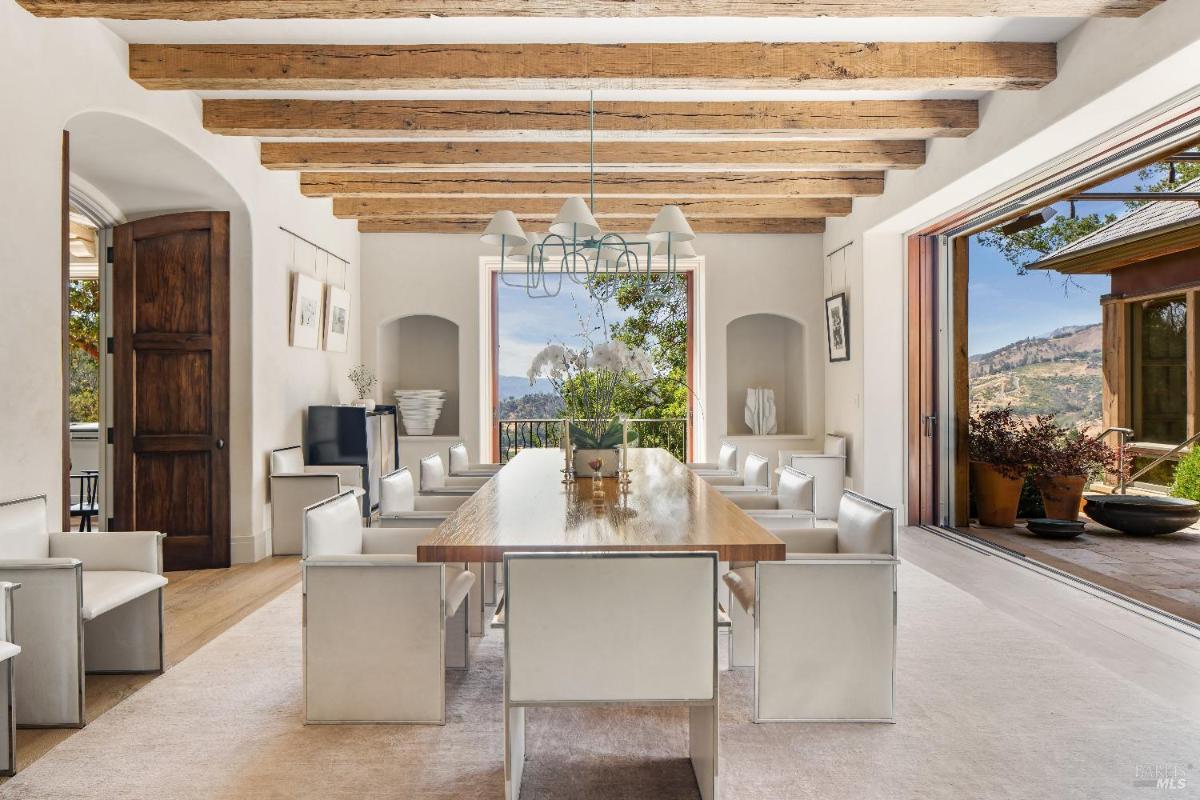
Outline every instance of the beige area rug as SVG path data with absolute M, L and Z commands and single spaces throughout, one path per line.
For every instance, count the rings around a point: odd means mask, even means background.
M 723 798 L 1013 798 L 1082 798 L 1195 797 L 1200 788 L 1200 724 L 1141 689 L 913 565 L 902 567 L 897 725 L 749 723 L 752 678 L 749 669 L 722 673 L 721 769 Z M 471 672 L 449 678 L 449 723 L 445 726 L 306 726 L 301 725 L 300 596 L 297 588 L 259 610 L 61 745 L 0 789 L 0 798 L 175 800 L 179 798 L 502 798 L 501 641 L 496 632 L 475 645 Z M 684 714 L 678 710 L 538 709 L 529 714 L 529 759 L 522 798 L 697 798 L 687 760 Z M 1137 786 L 1139 765 L 1176 765 L 1190 773 L 1187 788 L 1171 791 Z

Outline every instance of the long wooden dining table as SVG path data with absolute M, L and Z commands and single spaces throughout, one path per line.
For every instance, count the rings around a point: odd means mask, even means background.
M 784 543 L 759 525 L 729 499 L 665 450 L 654 448 L 630 448 L 628 456 L 631 481 L 624 491 L 615 478 L 603 478 L 599 497 L 594 494 L 592 477 L 580 476 L 571 484 L 562 483 L 563 451 L 556 449 L 523 449 L 417 546 L 418 562 L 499 562 L 507 552 L 568 551 L 716 551 L 722 561 L 745 562 L 786 559 Z

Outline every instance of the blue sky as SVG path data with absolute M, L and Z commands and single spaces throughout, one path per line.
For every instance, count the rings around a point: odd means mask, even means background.
M 596 307 L 596 303 L 583 288 L 564 278 L 561 292 L 554 298 L 530 298 L 524 289 L 500 284 L 498 298 L 499 371 L 501 375 L 524 376 L 535 354 L 549 343 L 561 343 L 578 348 L 580 327 L 577 312 L 587 316 Z M 609 323 L 624 319 L 627 315 L 610 302 L 605 307 L 605 314 Z
M 1073 285 L 1065 285 L 1066 276 L 1054 271 L 1034 271 L 1022 276 L 997 251 L 981 246 L 977 237 L 972 237 L 970 245 L 969 318 L 968 350 L 971 355 L 990 352 L 1014 341 L 1045 334 L 1064 326 L 1097 323 L 1101 320 L 1099 298 L 1110 290 L 1109 276 L 1073 276 Z M 1090 202 L 1076 204 L 1079 216 L 1091 213 L 1128 213 L 1124 203 Z M 1130 191 L 1139 180 L 1134 174 L 1116 179 L 1095 190 Z M 1069 215 L 1069 205 L 1065 202 L 1054 205 L 1060 215 Z

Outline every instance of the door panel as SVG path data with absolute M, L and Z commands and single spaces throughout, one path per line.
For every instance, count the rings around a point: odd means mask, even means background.
M 137 221 L 114 229 L 113 290 L 113 518 L 118 530 L 158 530 L 165 533 L 164 560 L 166 569 L 221 567 L 229 565 L 229 463 L 227 445 L 229 422 L 228 214 L 223 212 L 190 212 Z
M 938 467 L 936 453 L 938 416 L 937 389 L 938 384 L 937 351 L 938 318 L 937 303 L 937 237 L 918 235 L 909 238 L 908 280 L 908 520 L 911 525 L 936 525 Z

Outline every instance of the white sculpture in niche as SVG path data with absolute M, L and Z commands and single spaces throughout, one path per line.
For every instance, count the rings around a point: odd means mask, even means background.
M 765 388 L 748 388 L 745 410 L 745 419 L 746 423 L 754 435 L 774 435 L 778 429 L 774 393 L 773 389 Z

